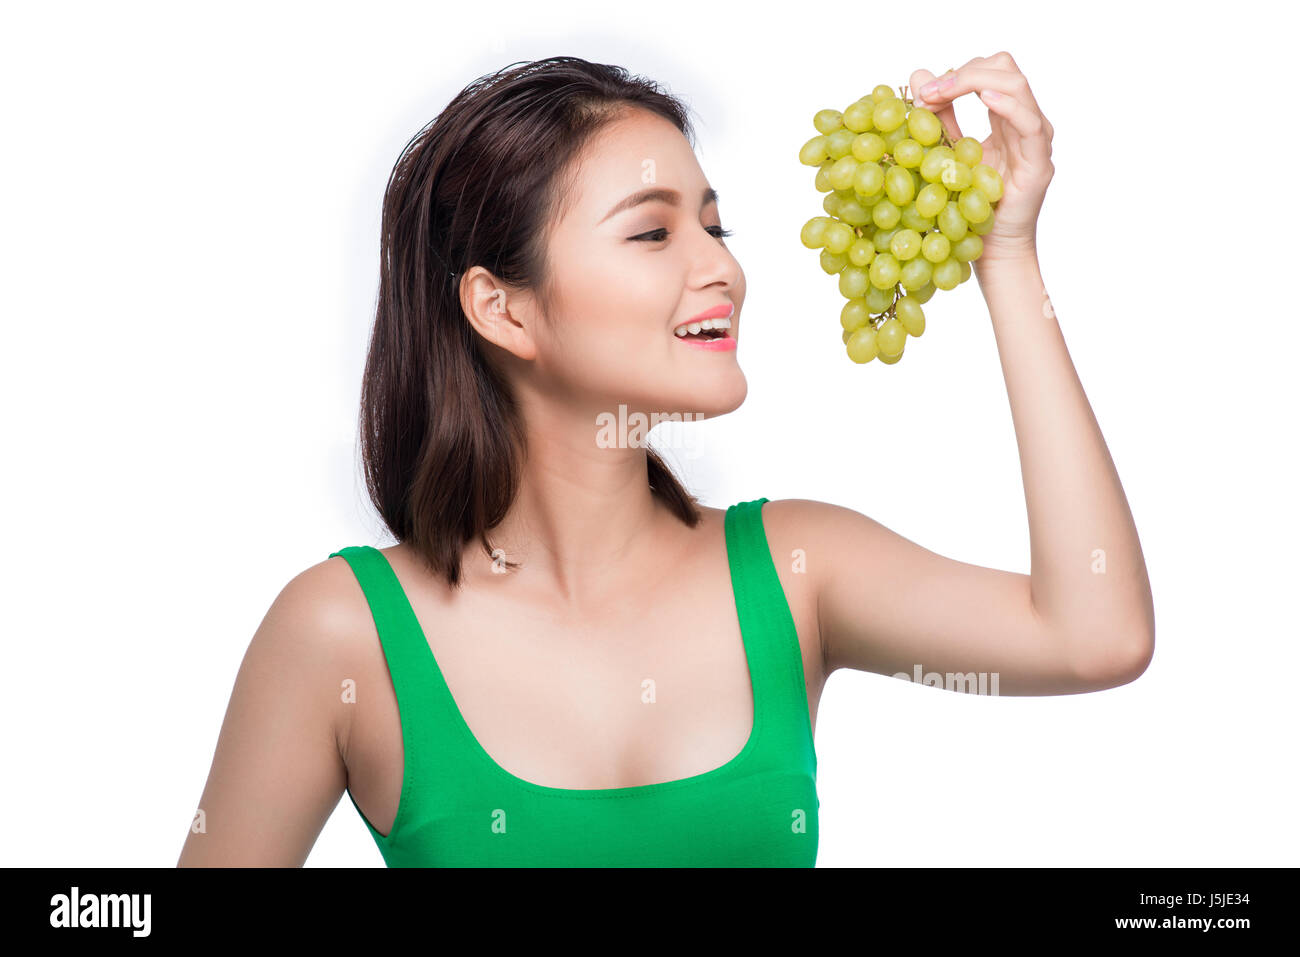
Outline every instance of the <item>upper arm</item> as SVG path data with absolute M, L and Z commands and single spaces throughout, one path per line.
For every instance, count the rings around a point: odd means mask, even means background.
M 301 573 L 282 589 L 254 634 L 237 674 L 205 787 L 177 866 L 301 866 L 347 785 L 347 772 L 339 742 L 346 719 L 342 704 L 343 681 L 349 674 L 346 612 L 333 563 L 322 563 Z
M 1038 615 L 1032 601 L 1028 575 L 960 562 L 928 550 L 852 509 L 806 500 L 796 500 L 808 543 L 806 551 L 817 594 L 819 628 L 828 673 L 840 667 L 891 675 L 939 674 L 945 676 L 997 675 L 999 695 L 1044 695 L 1081 693 L 1129 682 L 1146 666 L 1126 656 L 1091 655 L 1082 661 L 1076 647 L 1109 647 L 1074 643 Z

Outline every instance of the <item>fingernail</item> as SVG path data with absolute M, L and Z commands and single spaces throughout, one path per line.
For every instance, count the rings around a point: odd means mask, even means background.
M 925 95 L 934 92 L 938 86 L 938 81 L 933 81 L 924 85 L 920 89 L 920 94 Z
M 987 100 L 996 101 L 1002 97 L 1002 93 L 992 90 L 981 91 L 981 96 Z

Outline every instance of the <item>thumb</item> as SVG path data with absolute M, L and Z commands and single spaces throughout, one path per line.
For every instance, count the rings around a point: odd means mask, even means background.
M 913 72 L 909 78 L 909 84 L 908 88 L 915 105 L 933 108 L 926 104 L 919 92 L 920 88 L 935 79 L 934 74 L 927 70 L 923 69 L 918 69 Z

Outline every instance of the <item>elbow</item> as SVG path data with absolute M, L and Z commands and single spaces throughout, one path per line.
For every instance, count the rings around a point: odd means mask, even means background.
M 1091 654 L 1081 657 L 1076 672 L 1079 683 L 1085 690 L 1092 691 L 1108 689 L 1133 682 L 1147 671 L 1154 654 L 1154 636 L 1144 634 L 1125 642 L 1101 646 L 1095 644 Z
M 1121 674 L 1121 683 L 1128 683 L 1134 681 L 1146 671 L 1154 655 L 1154 636 L 1143 636 L 1133 642 L 1127 651 L 1127 657 L 1122 658 L 1125 666 Z

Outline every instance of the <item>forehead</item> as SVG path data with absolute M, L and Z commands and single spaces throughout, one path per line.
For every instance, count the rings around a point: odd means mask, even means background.
M 708 184 L 686 136 L 665 117 L 638 109 L 602 128 L 591 140 L 578 163 L 570 213 L 565 218 L 575 225 L 590 228 L 600 224 L 613 207 L 630 194 L 656 186 L 680 192 L 690 207 L 698 206 L 698 197 Z

